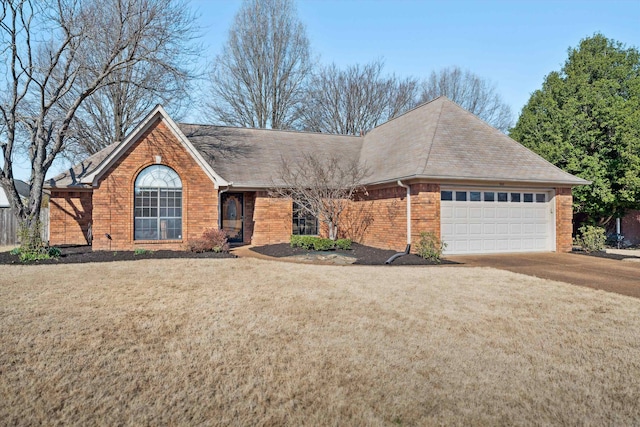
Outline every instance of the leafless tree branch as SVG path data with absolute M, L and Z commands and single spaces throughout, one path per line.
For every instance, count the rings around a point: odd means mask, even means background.
M 415 106 L 418 82 L 412 78 L 401 80 L 393 76 L 386 77 L 381 74 L 385 63 L 381 61 L 375 61 L 363 66 L 357 65 L 341 70 L 334 64 L 320 69 L 311 79 L 303 109 L 301 110 L 302 126 L 305 130 L 327 133 L 356 135 L 367 131 Z
M 363 181 L 369 173 L 367 168 L 362 166 L 356 161 L 347 161 L 338 157 L 322 158 L 316 155 L 306 153 L 301 161 L 294 163 L 283 159 L 281 171 L 277 181 L 283 184 L 273 184 L 270 196 L 289 198 L 298 205 L 302 212 L 315 216 L 318 220 L 326 225 L 329 233 L 329 238 L 333 240 L 337 238 L 342 216 L 356 193 L 366 191 L 363 185 Z
M 212 101 L 207 103 L 211 119 L 220 124 L 246 127 L 284 129 L 294 127 L 303 95 L 304 84 L 311 70 L 309 44 L 304 26 L 299 20 L 292 0 L 245 0 L 235 19 L 222 54 L 216 57 L 210 77 Z
M 116 74 L 138 65 L 156 64 L 163 54 L 166 32 L 155 17 L 166 2 L 145 0 L 1 0 L 0 49 L 2 82 L 4 86 L 0 92 L 0 138 L 2 150 L 2 169 L 0 173 L 0 183 L 7 193 L 14 212 L 31 235 L 40 235 L 37 230 L 45 175 L 58 155 L 63 151 L 69 138 L 73 134 L 72 123 L 78 112 L 89 97 L 118 80 Z M 31 166 L 29 201 L 25 204 L 19 197 L 14 184 L 13 161 L 20 147 L 28 153 Z
M 464 71 L 458 67 L 443 68 L 438 72 L 432 72 L 428 79 L 423 82 L 420 102 L 426 102 L 441 96 L 445 96 L 501 131 L 506 133 L 513 124 L 513 116 L 510 106 L 505 103 L 497 92 L 495 85 L 488 81 L 469 71 Z

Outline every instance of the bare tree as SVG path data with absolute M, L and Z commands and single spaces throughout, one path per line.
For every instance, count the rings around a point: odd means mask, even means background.
M 162 33 L 153 18 L 162 5 L 144 0 L 1 0 L 0 47 L 2 82 L 4 86 L 0 92 L 0 147 L 2 151 L 2 169 L 0 173 L 0 183 L 7 193 L 13 212 L 20 221 L 23 232 L 23 246 L 41 245 L 39 217 L 45 175 L 58 155 L 63 151 L 75 116 L 87 98 L 102 88 L 114 82 L 109 78 L 136 63 L 157 63 L 157 51 L 162 47 L 159 37 Z M 29 201 L 24 204 L 15 189 L 13 162 L 20 148 L 28 154 L 31 166 Z
M 415 106 L 418 82 L 412 78 L 400 80 L 394 76 L 385 77 L 381 74 L 385 63 L 381 61 L 375 61 L 364 66 L 356 65 L 340 70 L 335 64 L 322 68 L 314 75 L 310 82 L 302 115 L 301 125 L 305 130 L 328 133 L 357 135 L 361 132 L 367 131 Z
M 148 24 L 154 26 L 155 57 L 153 61 L 135 62 L 110 74 L 105 80 L 106 84 L 86 99 L 79 108 L 72 122 L 70 135 L 74 138 L 66 142 L 68 154 L 85 156 L 96 152 L 116 141 L 121 141 L 146 114 L 158 103 L 165 104 L 173 116 L 178 115 L 190 102 L 190 84 L 196 76 L 195 63 L 197 56 L 195 17 L 183 0 L 139 0 L 130 2 L 133 6 L 137 4 L 149 11 Z M 93 51 L 91 55 L 104 55 L 109 46 L 100 43 Z M 116 27 L 105 30 L 115 32 L 120 30 Z M 113 13 L 107 9 L 100 13 Z
M 513 116 L 510 106 L 505 103 L 497 92 L 494 84 L 469 71 L 464 71 L 457 66 L 443 69 L 436 73 L 435 70 L 423 83 L 419 102 L 426 102 L 441 96 L 445 96 L 485 121 L 489 124 L 505 133 L 509 130 L 513 123 Z
M 363 180 L 368 174 L 367 168 L 360 165 L 357 160 L 347 161 L 337 156 L 326 158 L 310 154 L 304 154 L 301 160 L 294 163 L 283 159 L 280 177 L 275 181 L 270 192 L 271 196 L 289 198 L 296 203 L 301 212 L 315 216 L 320 222 L 326 225 L 331 240 L 336 240 L 341 223 L 342 216 L 356 193 L 366 191 L 363 185 Z
M 222 124 L 248 127 L 281 129 L 293 127 L 296 121 L 298 108 L 303 96 L 303 87 L 311 69 L 309 44 L 303 24 L 299 22 L 292 0 L 245 0 L 230 31 L 227 43 L 221 55 L 216 57 L 210 78 L 212 99 L 207 105 L 212 119 Z

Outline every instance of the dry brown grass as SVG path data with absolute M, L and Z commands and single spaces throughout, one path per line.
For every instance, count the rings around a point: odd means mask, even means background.
M 231 260 L 152 260 L 106 264 L 43 266 L 0 266 L 0 418 L 3 424 L 152 425 L 299 425 L 560 424 L 627 425 L 640 423 L 640 300 L 496 270 L 451 267 L 405 268 L 312 266 L 245 259 Z

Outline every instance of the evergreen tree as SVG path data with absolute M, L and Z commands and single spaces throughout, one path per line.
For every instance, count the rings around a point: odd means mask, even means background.
M 576 212 L 585 213 L 594 222 L 604 224 L 613 218 L 624 215 L 625 209 L 640 209 L 640 56 L 637 48 L 625 46 L 600 34 L 581 40 L 579 47 L 570 49 L 568 58 L 561 70 L 552 72 L 546 77 L 541 89 L 534 92 L 521 114 L 516 125 L 510 132 L 510 136 L 564 170 L 593 182 L 590 186 L 577 187 L 574 191 L 574 204 Z

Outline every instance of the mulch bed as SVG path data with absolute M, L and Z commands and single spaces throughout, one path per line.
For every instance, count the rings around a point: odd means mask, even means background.
M 330 252 L 343 255 L 358 258 L 354 264 L 365 265 L 384 265 L 387 260 L 398 251 L 380 249 L 353 243 L 351 250 L 342 250 L 338 249 Z M 293 248 L 287 243 L 282 243 L 251 248 L 252 251 L 268 256 L 279 258 L 290 257 L 312 253 L 313 251 L 300 248 Z M 398 258 L 389 265 L 438 265 L 438 263 L 425 259 L 413 254 L 409 254 Z M 443 259 L 440 264 L 455 264 L 454 262 Z
M 602 251 L 590 252 L 586 252 L 579 250 L 573 249 L 572 254 L 602 258 L 617 260 L 622 260 L 630 258 L 634 258 L 629 255 L 625 255 L 609 253 Z
M 228 253 L 217 253 L 211 252 L 197 253 L 185 251 L 179 251 L 159 250 L 136 255 L 133 251 L 93 251 L 90 246 L 73 246 L 69 247 L 61 247 L 62 257 L 23 263 L 20 261 L 18 255 L 12 255 L 8 252 L 0 252 L 0 264 L 13 264 L 46 265 L 98 262 L 132 261 L 144 259 L 161 259 L 184 258 L 236 258 L 235 255 Z

